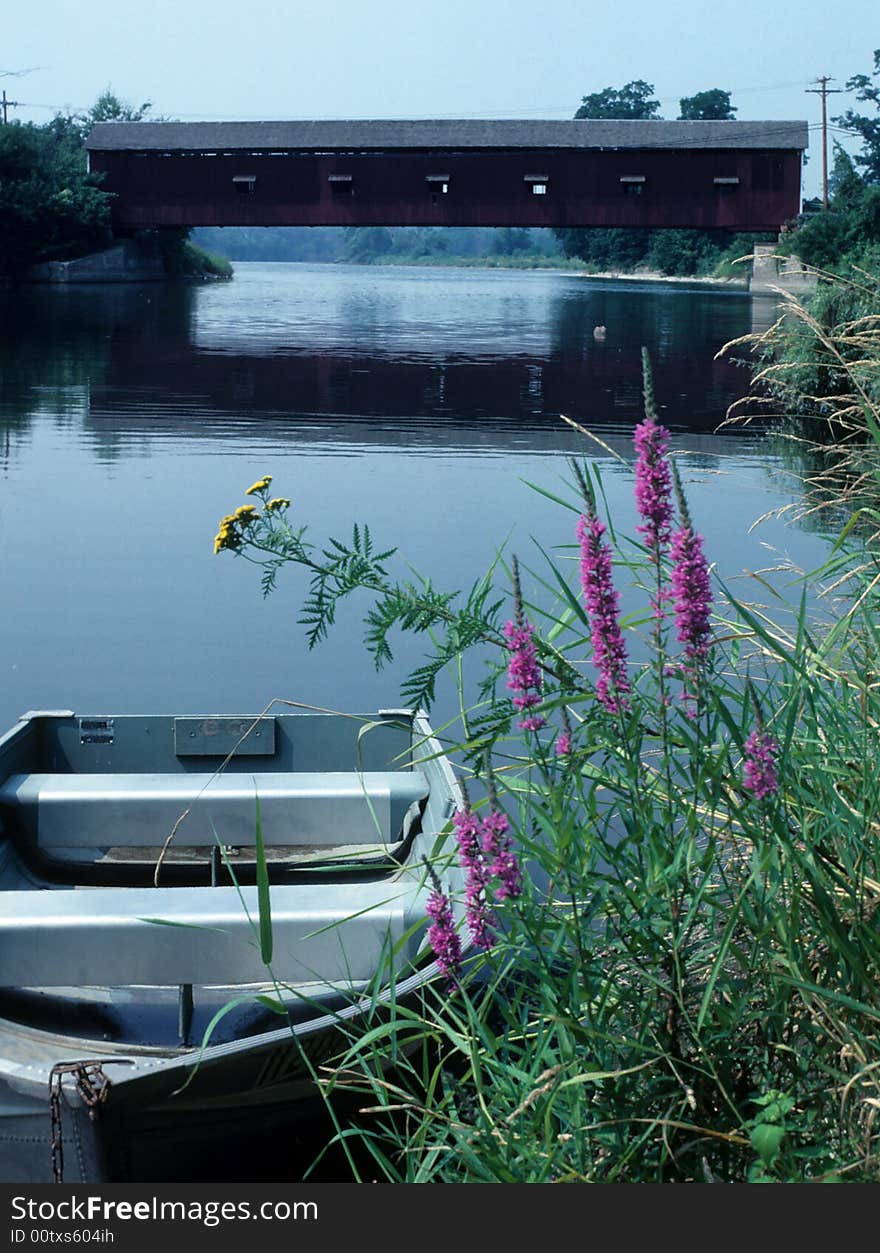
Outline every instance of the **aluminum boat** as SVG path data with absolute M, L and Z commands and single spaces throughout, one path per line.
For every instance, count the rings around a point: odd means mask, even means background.
M 462 800 L 453 771 L 423 714 L 394 710 L 369 716 L 289 712 L 272 716 L 78 715 L 68 711 L 28 712 L 0 742 L 0 1182 L 138 1180 L 145 1154 L 182 1138 L 197 1146 L 247 1127 L 282 1125 L 300 1103 L 315 1096 L 314 1072 L 341 1046 L 340 1032 L 384 1000 L 411 998 L 440 973 L 426 944 L 425 906 L 432 884 L 428 863 L 454 902 L 463 897 L 449 818 Z

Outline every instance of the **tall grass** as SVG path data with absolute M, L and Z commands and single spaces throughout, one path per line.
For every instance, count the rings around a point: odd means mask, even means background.
M 339 602 L 353 592 L 371 591 L 365 643 L 378 665 L 390 661 L 392 628 L 421 632 L 431 642 L 431 656 L 404 686 L 410 699 L 427 702 L 466 648 L 495 646 L 499 664 L 478 690 L 463 695 L 461 724 L 452 744 L 482 813 L 504 806 L 527 873 L 521 895 L 496 902 L 493 946 L 469 959 L 452 988 L 432 984 L 417 1005 L 398 1003 L 357 1027 L 322 1077 L 327 1100 L 356 1095 L 360 1115 L 339 1137 L 358 1140 L 377 1177 L 398 1181 L 867 1181 L 880 1174 L 880 771 L 880 627 L 875 535 L 850 529 L 817 576 L 838 582 L 835 612 L 820 629 L 808 616 L 806 592 L 788 625 L 733 596 L 716 578 L 712 618 L 701 625 L 683 603 L 699 594 L 699 546 L 690 530 L 690 583 L 681 564 L 688 505 L 682 498 L 668 524 L 678 537 L 644 531 L 636 542 L 597 527 L 602 479 L 586 460 L 573 468 L 569 493 L 559 499 L 573 546 L 560 561 L 541 551 L 529 573 L 541 599 L 523 603 L 516 564 L 504 562 L 465 594 L 438 591 L 428 579 L 395 576 L 393 550 L 377 552 L 368 529 L 356 528 L 351 540 L 315 544 L 264 479 L 249 490 L 254 503 L 224 518 L 215 544 L 261 564 L 267 592 L 288 561 L 308 567 L 313 584 L 302 616 L 314 644 L 331 629 Z M 617 611 L 610 591 L 599 619 L 584 536 L 615 541 L 614 576 L 642 587 L 645 609 L 623 623 L 623 640 L 637 632 L 650 657 L 597 688 L 593 659 L 609 666 L 600 637 Z M 538 704 L 521 705 L 504 622 L 529 622 L 540 670 Z M 854 359 L 835 357 L 846 388 L 838 412 L 864 414 L 864 436 L 880 449 L 877 403 L 863 384 L 861 345 Z M 512 585 L 505 594 L 492 585 L 505 571 Z M 646 411 L 653 420 L 653 393 L 646 373 Z
M 880 493 L 880 256 L 865 257 L 865 265 L 849 265 L 845 276 L 811 269 L 818 280 L 817 292 L 808 303 L 782 293 L 779 317 L 765 333 L 748 335 L 725 345 L 716 355 L 726 357 L 735 349 L 747 349 L 754 363 L 753 387 L 749 395 L 732 406 L 726 421 L 741 423 L 756 417 L 772 423 L 786 463 L 799 476 L 805 489 L 799 502 L 788 508 L 799 519 L 810 519 L 819 526 L 826 517 L 833 525 L 844 526 L 856 516 L 855 524 L 877 532 Z

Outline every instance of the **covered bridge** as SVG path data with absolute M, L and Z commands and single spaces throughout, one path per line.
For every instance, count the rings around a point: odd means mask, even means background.
M 154 226 L 404 225 L 434 226 L 677 227 L 776 230 L 800 211 L 802 157 L 809 140 L 804 121 L 463 120 L 101 123 L 86 138 L 90 169 L 104 175 L 103 187 L 114 194 L 113 221 L 117 232 Z

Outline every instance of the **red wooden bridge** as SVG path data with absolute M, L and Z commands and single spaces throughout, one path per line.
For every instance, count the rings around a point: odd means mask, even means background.
M 622 120 L 514 121 L 459 121 L 311 121 L 204 123 L 100 123 L 93 128 L 86 142 L 91 169 L 104 175 L 103 188 L 114 194 L 113 219 L 117 232 L 155 226 L 404 225 L 434 226 L 659 227 L 776 230 L 800 211 L 802 157 L 809 141 L 806 121 L 626 121 Z

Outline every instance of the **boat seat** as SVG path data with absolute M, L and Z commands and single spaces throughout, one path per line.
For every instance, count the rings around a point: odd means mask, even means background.
M 57 987 L 196 984 L 207 985 L 266 982 L 269 976 L 253 932 L 253 921 L 261 916 L 257 889 L 252 886 L 153 888 L 90 888 L 6 891 L 0 918 L 0 967 L 7 985 L 42 988 Z M 329 892 L 326 883 L 272 886 L 273 977 L 288 984 L 349 984 L 369 979 L 386 965 L 391 954 L 403 964 L 414 957 L 420 942 L 418 923 L 424 916 L 424 897 L 407 885 L 385 881 L 353 883 Z
M 421 771 L 382 772 L 252 773 L 129 773 L 85 774 L 39 773 L 11 775 L 0 788 L 0 807 L 16 820 L 37 849 L 47 856 L 98 849 L 158 847 L 174 829 L 176 843 L 196 848 L 212 846 L 218 841 L 228 847 L 254 847 L 258 796 L 264 846 L 324 849 L 358 846 L 385 846 L 398 841 L 410 810 L 429 795 L 428 781 Z

